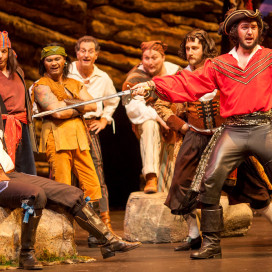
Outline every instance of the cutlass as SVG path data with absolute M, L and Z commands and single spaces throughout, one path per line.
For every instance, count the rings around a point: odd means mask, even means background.
M 34 118 L 41 117 L 45 116 L 50 115 L 57 112 L 75 108 L 81 106 L 85 105 L 102 101 L 110 99 L 117 97 L 121 97 L 126 95 L 131 97 L 132 92 L 133 91 L 129 89 L 115 94 L 90 100 L 81 102 L 63 107 L 52 110 L 45 111 L 34 115 L 32 117 Z

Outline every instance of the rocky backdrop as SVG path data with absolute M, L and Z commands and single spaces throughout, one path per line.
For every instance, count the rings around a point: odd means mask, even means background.
M 41 48 L 48 43 L 55 42 L 62 42 L 71 57 L 75 57 L 74 46 L 77 39 L 84 35 L 91 35 L 98 38 L 101 48 L 101 52 L 97 64 L 111 76 L 116 87 L 120 90 L 126 74 L 133 66 L 139 63 L 141 55 L 139 47 L 142 41 L 161 40 L 168 43 L 167 60 L 177 63 L 183 66 L 187 65 L 177 55 L 181 40 L 186 33 L 196 27 L 204 29 L 209 32 L 220 50 L 221 37 L 217 34 L 218 24 L 221 18 L 224 2 L 220 0 L 174 0 L 170 1 L 154 0 L 88 0 L 44 0 L 40 1 L 32 0 L 0 0 L 0 20 L 1 30 L 7 30 L 20 63 L 23 67 L 28 84 L 39 78 L 37 69 L 40 56 Z

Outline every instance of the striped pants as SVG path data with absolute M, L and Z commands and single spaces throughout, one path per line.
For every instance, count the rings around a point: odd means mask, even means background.
M 104 212 L 109 211 L 108 191 L 107 186 L 105 182 L 103 166 L 103 162 L 101 150 L 101 146 L 99 138 L 99 135 L 94 132 L 90 130 L 89 132 L 91 137 L 90 149 L 90 153 L 94 164 L 101 188 L 102 198 L 99 200 L 100 212 Z

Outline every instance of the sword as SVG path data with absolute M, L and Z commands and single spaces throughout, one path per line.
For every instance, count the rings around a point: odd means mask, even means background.
M 52 110 L 45 111 L 34 115 L 32 117 L 34 118 L 41 117 L 53 114 L 53 113 L 69 109 L 72 109 L 81 106 L 85 105 L 102 101 L 110 99 L 117 97 L 122 97 L 126 95 L 130 96 L 131 98 L 131 95 L 133 91 L 130 89 L 129 89 L 115 94 L 90 100 L 81 102 L 63 107 Z M 132 99 L 128 100 L 130 101 Z

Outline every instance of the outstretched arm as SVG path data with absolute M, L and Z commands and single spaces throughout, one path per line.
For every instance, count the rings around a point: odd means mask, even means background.
M 152 92 L 155 92 L 156 95 L 163 100 L 171 102 L 180 103 L 190 101 L 195 101 L 205 94 L 214 91 L 214 89 L 218 88 L 215 78 L 214 69 L 212 68 L 212 64 L 210 60 L 206 60 L 204 67 L 192 72 L 184 70 L 175 75 L 171 75 L 160 77 L 155 77 L 150 81 L 146 83 L 140 83 L 133 87 L 136 95 L 147 95 L 148 91 L 152 96 Z M 151 88 L 151 91 L 146 89 Z

